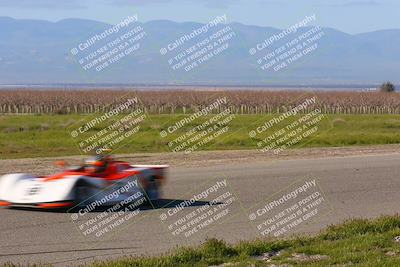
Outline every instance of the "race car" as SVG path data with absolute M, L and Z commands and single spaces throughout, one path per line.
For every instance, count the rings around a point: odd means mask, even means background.
M 132 199 L 132 196 L 142 196 L 148 201 L 153 201 L 159 199 L 162 186 L 166 178 L 167 165 L 132 165 L 127 162 L 115 160 L 111 155 L 98 155 L 88 159 L 81 166 L 66 168 L 66 162 L 57 162 L 58 165 L 64 167 L 63 171 L 53 175 L 37 177 L 33 175 L 20 173 L 14 174 L 10 174 L 0 177 L 0 206 L 17 207 L 24 207 L 48 209 L 52 209 L 76 207 L 84 207 L 95 203 L 97 207 L 102 206 L 111 206 L 127 199 Z

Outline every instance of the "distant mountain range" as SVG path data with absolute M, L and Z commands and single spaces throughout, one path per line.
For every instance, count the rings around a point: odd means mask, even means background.
M 71 83 L 176 84 L 197 84 L 210 85 L 215 84 L 238 85 L 313 85 L 317 84 L 334 85 L 357 84 L 378 84 L 384 81 L 390 81 L 400 84 L 400 30 L 395 29 L 352 35 L 330 28 L 321 28 L 325 35 L 319 40 L 317 49 L 292 63 L 284 69 L 277 71 L 263 71 L 257 63 L 257 56 L 249 55 L 249 49 L 283 30 L 274 28 L 244 25 L 239 23 L 228 24 L 234 34 L 227 49 L 188 72 L 182 69 L 173 70 L 168 63 L 169 55 L 177 55 L 177 52 L 171 52 L 164 56 L 160 54 L 160 50 L 181 37 L 204 25 L 197 23 L 179 23 L 168 21 L 152 21 L 144 23 L 135 22 L 131 28 L 141 26 L 147 35 L 139 41 L 141 48 L 99 72 L 93 69 L 84 71 L 78 62 L 80 54 L 74 57 L 70 51 L 89 38 L 103 32 L 113 26 L 100 22 L 78 19 L 67 19 L 55 23 L 37 20 L 19 20 L 0 16 L 0 84 L 60 83 L 65 84 Z M 208 32 L 186 42 L 178 52 L 182 51 L 227 26 L 228 25 L 218 25 Z M 289 36 L 270 46 L 273 50 L 300 34 L 308 31 L 312 28 L 301 28 L 296 35 Z M 111 41 L 125 32 L 121 31 L 102 40 L 103 44 Z M 84 52 L 92 52 L 101 47 L 99 42 Z

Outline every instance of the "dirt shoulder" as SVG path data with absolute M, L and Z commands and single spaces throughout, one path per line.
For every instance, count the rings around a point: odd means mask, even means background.
M 197 167 L 224 164 L 234 162 L 254 162 L 275 160 L 320 158 L 333 157 L 343 157 L 363 155 L 389 154 L 400 153 L 400 145 L 394 145 L 367 146 L 355 147 L 319 148 L 293 149 L 284 151 L 277 155 L 251 150 L 217 151 L 209 151 L 195 152 L 190 154 L 178 153 L 147 153 L 127 154 L 117 155 L 118 158 L 137 164 L 167 164 L 175 167 L 179 166 L 188 167 Z M 0 175 L 8 173 L 23 172 L 31 172 L 40 175 L 48 174 L 58 169 L 53 163 L 58 160 L 64 160 L 74 165 L 80 164 L 86 156 L 67 156 L 69 157 L 14 159 L 0 160 Z

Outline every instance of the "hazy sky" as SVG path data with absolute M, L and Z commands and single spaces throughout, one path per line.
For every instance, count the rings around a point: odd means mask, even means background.
M 350 33 L 357 33 L 385 29 L 400 28 L 400 20 L 398 16 L 400 9 L 400 0 L 395 0 L 0 0 L 0 16 L 8 16 L 16 18 L 42 19 L 56 21 L 66 18 L 81 18 L 97 20 L 115 24 L 129 15 L 137 14 L 140 21 L 147 21 L 157 19 L 166 19 L 176 21 L 187 21 L 206 22 L 218 15 L 226 14 L 230 22 L 234 21 L 247 24 L 285 28 L 301 20 L 307 15 L 317 14 L 317 25 L 335 28 Z

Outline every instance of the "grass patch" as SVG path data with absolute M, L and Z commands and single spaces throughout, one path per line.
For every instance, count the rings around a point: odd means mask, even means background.
M 94 113 L 90 115 L 14 115 L 0 116 L 0 159 L 17 158 L 74 155 L 81 154 L 76 142 L 71 136 L 70 132 L 96 116 Z M 304 139 L 292 147 L 324 147 L 362 145 L 392 144 L 400 143 L 400 115 L 328 115 L 319 125 L 319 130 L 310 137 Z M 125 140 L 121 147 L 115 153 L 156 152 L 169 152 L 168 141 L 178 137 L 178 133 L 171 134 L 166 138 L 160 138 L 160 132 L 176 122 L 186 117 L 185 115 L 150 115 L 141 125 L 140 132 Z M 216 150 L 253 149 L 257 148 L 257 141 L 262 139 L 250 139 L 248 133 L 268 120 L 272 119 L 275 115 L 238 115 L 229 124 L 229 132 L 201 147 L 200 150 Z M 180 134 L 200 124 L 211 117 L 208 116 L 186 125 L 181 129 Z M 101 125 L 90 130 L 87 134 L 95 134 L 102 129 Z
M 360 219 L 350 220 L 342 224 L 329 227 L 316 236 L 310 237 L 305 236 L 279 240 L 257 240 L 250 242 L 242 242 L 232 245 L 228 244 L 223 241 L 214 239 L 207 240 L 204 244 L 198 247 L 192 247 L 180 248 L 166 255 L 151 257 L 124 258 L 116 260 L 96 262 L 86 265 L 92 267 L 123 267 L 127 266 L 136 267 L 199 267 L 226 264 L 232 264 L 224 266 L 266 266 L 284 264 L 288 266 L 367 266 L 375 267 L 380 266 L 400 266 L 400 242 L 395 242 L 395 237 L 400 235 L 400 216 L 381 217 L 374 220 L 364 220 Z M 259 255 L 271 255 L 268 262 Z M 5 266 L 19 266 L 10 264 Z
M 227 244 L 223 241 L 214 239 L 207 240 L 202 246 L 195 248 L 182 248 L 170 254 L 159 257 L 128 259 L 95 263 L 89 266 L 95 267 L 138 266 L 161 266 L 165 267 L 182 266 L 204 266 L 217 265 L 225 263 L 232 263 L 236 266 L 267 266 L 271 264 L 287 264 L 295 266 L 330 266 L 341 265 L 364 266 L 400 266 L 400 243 L 395 242 L 394 238 L 400 235 L 400 215 L 391 217 L 383 217 L 373 220 L 351 220 L 339 225 L 331 226 L 315 237 L 296 237 L 284 240 L 259 240 L 231 245 Z M 280 252 L 279 256 L 273 256 L 270 263 L 257 257 L 266 253 L 275 253 Z M 320 259 L 306 256 L 321 255 Z M 297 258 L 293 255 L 303 255 Z

